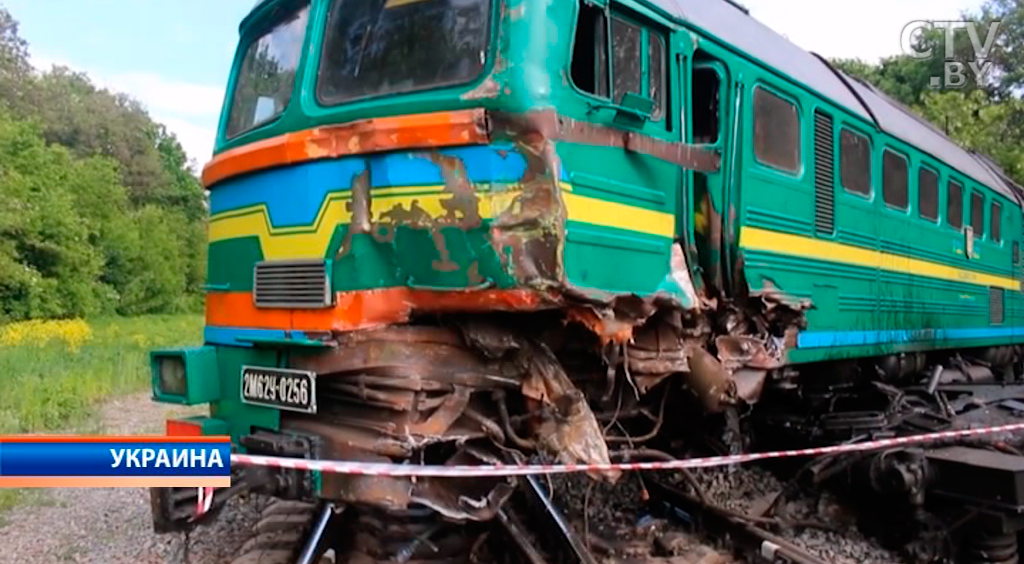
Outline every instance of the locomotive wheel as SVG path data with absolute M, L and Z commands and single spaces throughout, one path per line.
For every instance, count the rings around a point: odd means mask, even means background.
M 261 517 L 253 529 L 254 535 L 241 548 L 239 554 L 230 564 L 290 564 L 294 563 L 310 529 L 316 507 L 314 504 L 291 501 L 275 500 L 261 513 Z M 321 557 L 317 564 L 334 564 L 330 558 Z

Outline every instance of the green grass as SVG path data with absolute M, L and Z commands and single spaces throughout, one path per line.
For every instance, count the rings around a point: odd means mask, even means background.
M 29 341 L 12 346 L 0 346 L 0 382 L 3 388 L 0 398 L 0 433 L 21 433 L 62 431 L 83 423 L 91 415 L 97 403 L 110 396 L 145 390 L 149 385 L 149 351 L 155 348 L 201 344 L 203 320 L 198 314 L 128 318 L 107 318 L 87 321 L 93 334 L 76 351 L 64 341 L 52 340 L 41 345 L 32 342 L 31 329 L 28 336 Z
M 88 331 L 82 322 L 37 322 L 0 327 L 0 434 L 49 432 L 102 431 L 94 417 L 97 407 L 103 400 L 114 396 L 147 390 L 150 384 L 148 353 L 155 348 L 201 344 L 203 319 L 198 315 L 168 315 L 131 318 L 109 318 L 88 320 Z M 0 513 L 20 503 L 32 502 L 38 492 L 0 489 Z M 150 409 L 145 404 L 138 409 Z

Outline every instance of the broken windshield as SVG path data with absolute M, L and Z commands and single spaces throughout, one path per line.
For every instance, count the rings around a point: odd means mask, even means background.
M 317 90 L 320 103 L 334 105 L 360 98 L 421 90 L 469 82 L 480 74 L 485 64 L 490 25 L 490 0 L 334 0 L 328 19 Z

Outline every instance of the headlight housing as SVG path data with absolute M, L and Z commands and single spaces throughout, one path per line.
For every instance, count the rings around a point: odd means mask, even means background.
M 216 351 L 215 347 L 203 346 L 204 347 L 155 351 L 151 353 L 151 371 L 153 399 L 158 402 L 193 405 L 220 400 L 220 386 Z

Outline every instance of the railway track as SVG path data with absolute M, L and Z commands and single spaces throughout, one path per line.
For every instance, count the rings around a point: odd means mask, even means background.
M 692 520 L 700 525 L 704 535 L 730 539 L 733 551 L 739 554 L 750 564 L 832 564 L 793 543 L 757 525 L 763 518 L 746 516 L 712 504 L 707 500 L 703 500 L 661 480 L 652 478 L 647 481 L 653 498 L 659 500 L 672 510 L 684 512 Z
M 478 534 L 459 543 L 433 536 L 443 528 L 416 527 L 405 514 L 390 523 L 383 514 L 374 520 L 350 508 L 275 500 L 267 506 L 248 541 L 231 564 L 370 564 L 390 562 L 413 564 L 441 564 L 471 562 L 502 564 L 656 564 L 765 564 L 833 564 L 762 526 L 775 520 L 747 516 L 720 506 L 684 490 L 661 477 L 648 474 L 636 477 L 642 481 L 649 497 L 638 509 L 642 521 L 656 520 L 664 524 L 652 535 L 645 535 L 627 522 L 619 539 L 609 539 L 585 532 L 585 514 L 572 519 L 558 507 L 556 495 L 542 477 L 522 477 L 519 492 L 488 527 L 478 528 Z M 680 538 L 688 539 L 686 550 L 680 551 L 673 548 Z M 389 534 L 397 542 L 388 542 Z
M 582 475 L 522 477 L 516 493 L 490 522 L 449 526 L 431 518 L 429 509 L 411 509 L 399 515 L 362 509 L 279 501 L 269 505 L 233 564 L 372 564 L 388 562 L 415 564 L 693 564 L 889 564 L 918 561 L 981 564 L 1017 564 L 1016 534 L 974 528 L 963 552 L 956 559 L 915 549 L 942 542 L 944 533 L 914 540 L 900 555 L 885 550 L 859 532 L 853 520 L 843 523 L 814 496 L 790 490 L 791 482 L 771 481 L 761 468 L 714 468 L 698 474 L 642 472 L 629 475 L 627 480 L 615 485 L 594 486 Z M 793 509 L 772 511 L 775 501 L 784 497 L 789 504 L 810 506 L 819 521 Z M 977 514 L 977 507 L 963 506 Z
M 270 505 L 234 564 L 373 564 L 381 561 L 426 564 L 578 564 L 635 563 L 695 564 L 756 563 L 828 564 L 924 563 L 1017 564 L 1017 531 L 1024 530 L 1024 484 L 1024 443 L 995 435 L 989 443 L 967 442 L 844 454 L 794 462 L 789 470 L 773 466 L 774 473 L 750 466 L 656 473 L 628 473 L 615 484 L 600 483 L 580 474 L 520 477 L 514 493 L 489 521 L 459 525 L 445 522 L 425 507 L 396 512 L 281 502 Z M 920 397 L 883 389 L 890 397 L 884 417 L 862 410 L 828 412 L 829 443 L 974 426 L 993 426 L 1019 421 L 1024 412 L 1024 385 L 976 387 L 966 391 L 954 386 L 929 391 L 960 399 L 939 402 L 951 406 L 950 417 L 940 417 Z M 696 451 L 672 448 L 673 440 L 649 440 L 644 447 L 612 451 L 613 458 L 672 458 Z M 903 535 L 891 552 L 882 549 L 878 529 Z M 862 527 L 864 519 L 878 521 L 875 534 Z M 959 548 L 945 550 L 954 536 Z M 818 503 L 828 493 L 830 508 Z M 507 463 L 525 463 L 526 459 L 510 458 Z

